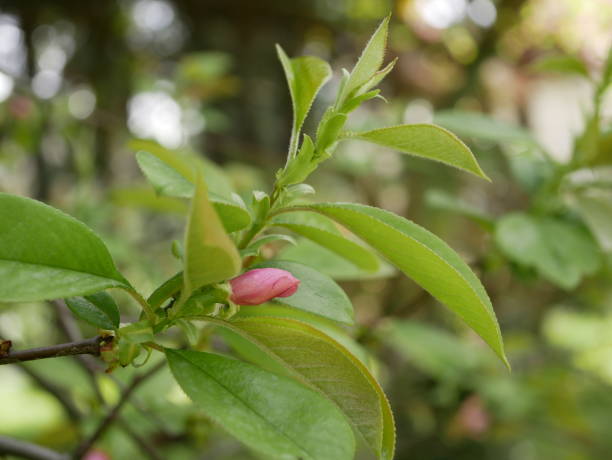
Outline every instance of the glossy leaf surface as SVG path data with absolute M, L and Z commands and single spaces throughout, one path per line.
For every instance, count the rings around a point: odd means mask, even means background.
M 351 460 L 354 452 L 354 439 L 349 425 L 335 406 L 316 392 L 290 379 L 270 373 L 252 365 L 215 354 L 181 350 L 165 350 L 173 374 L 187 395 L 205 410 L 207 415 L 217 422 L 238 439 L 267 458 L 282 459 Z
M 110 287 L 119 287 L 128 288 L 129 284 L 117 270 L 107 248 L 99 237 L 90 229 L 82 223 L 70 216 L 41 202 L 27 198 L 0 193 L 0 286 L 0 299 L 9 302 L 20 302 L 62 298 L 95 293 Z
M 312 210 L 323 214 L 342 224 L 376 249 L 397 267 L 458 315 L 487 342 L 503 361 L 507 364 L 500 330 L 489 297 L 478 279 L 459 255 L 440 239 L 425 229 L 406 219 L 384 210 L 363 205 L 348 203 L 323 203 L 309 206 Z
M 348 133 L 347 137 L 363 140 L 394 149 L 401 152 L 440 162 L 469 172 L 483 178 L 488 179 L 478 164 L 474 156 L 468 147 L 452 133 L 438 126 L 429 124 L 412 124 L 410 125 L 402 125 L 378 129 L 370 131 Z
M 294 376 L 304 383 L 318 390 L 332 401 L 341 409 L 355 429 L 361 434 L 366 442 L 382 459 L 389 460 L 393 458 L 395 439 L 393 416 L 387 399 L 379 385 L 366 367 L 345 348 L 325 334 L 302 322 L 284 318 L 254 317 L 226 322 L 218 320 L 208 320 L 232 330 L 255 344 L 286 367 Z

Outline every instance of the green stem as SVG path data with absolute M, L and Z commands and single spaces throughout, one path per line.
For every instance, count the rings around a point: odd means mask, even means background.
M 128 288 L 130 289 L 125 289 L 128 294 L 138 302 L 141 306 L 150 323 L 153 325 L 157 322 L 157 316 L 149 304 L 143 296 L 138 293 L 134 288 Z

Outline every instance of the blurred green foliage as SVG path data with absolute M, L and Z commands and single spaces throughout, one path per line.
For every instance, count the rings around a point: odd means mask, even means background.
M 492 184 L 415 158 L 403 158 L 379 146 L 346 142 L 325 168 L 311 176 L 319 199 L 368 203 L 405 215 L 450 242 L 482 278 L 500 322 L 513 372 L 508 374 L 473 333 L 443 312 L 437 303 L 413 283 L 400 277 L 383 261 L 376 275 L 368 274 L 305 237 L 292 244 L 280 239 L 274 247 L 285 259 L 315 264 L 343 285 L 356 307 L 358 327 L 351 331 L 361 344 L 360 357 L 379 375 L 390 396 L 398 428 L 397 458 L 437 459 L 584 460 L 612 458 L 609 423 L 612 418 L 612 275 L 610 267 L 612 244 L 612 137 L 609 83 L 612 65 L 606 62 L 612 25 L 612 6 L 604 0 L 469 0 L 388 0 L 219 2 L 211 1 L 130 0 L 99 2 L 3 1 L 0 10 L 0 190 L 37 198 L 67 211 L 100 233 L 123 272 L 146 293 L 179 268 L 170 250 L 183 225 L 175 218 L 188 212 L 180 202 L 146 191 L 127 141 L 143 137 L 204 160 L 216 190 L 228 191 L 220 200 L 237 206 L 251 189 L 267 189 L 282 162 L 291 129 L 291 103 L 273 45 L 281 42 L 289 55 L 313 54 L 331 61 L 335 75 L 322 92 L 323 103 L 330 103 L 340 68 L 353 61 L 375 23 L 392 11 L 388 60 L 399 56 L 398 66 L 381 87 L 393 104 L 374 99 L 356 111 L 350 130 L 374 129 L 386 124 L 437 122 L 469 143 Z M 0 366 L 0 432 L 61 450 L 75 443 L 78 429 L 93 430 L 105 413 L 86 373 L 70 358 L 30 363 L 26 367 Z M 166 369 L 142 387 L 117 424 L 97 446 L 114 459 L 143 458 L 149 455 L 135 439 L 143 439 L 168 459 L 239 459 L 254 458 L 186 400 Z M 67 340 L 55 326 L 56 310 L 45 304 L 0 305 L 0 335 L 22 348 Z M 107 405 L 114 403 L 133 370 L 126 367 L 108 375 L 97 373 L 97 387 Z M 55 399 L 37 383 L 41 377 L 58 385 L 87 416 L 80 422 L 72 421 Z M 209 343 L 205 329 L 192 331 L 199 347 L 226 350 L 226 343 Z M 116 295 L 123 318 L 136 319 L 137 311 L 127 298 Z M 96 332 L 90 324 L 78 322 L 84 336 Z

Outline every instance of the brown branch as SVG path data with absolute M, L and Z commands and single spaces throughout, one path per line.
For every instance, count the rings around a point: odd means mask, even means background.
M 24 350 L 10 351 L 0 356 L 0 365 L 23 362 L 27 361 L 65 356 L 84 355 L 84 354 L 100 356 L 100 345 L 110 339 L 98 336 L 93 338 L 72 342 Z
M 93 434 L 82 443 L 76 450 L 73 456 L 75 460 L 80 460 L 106 431 L 118 417 L 120 411 L 137 387 L 161 369 L 162 369 L 165 364 L 165 359 L 157 364 L 145 373 L 135 376 L 130 383 L 124 390 L 117 404 L 112 408 L 104 419 L 100 423 L 98 427 Z
M 55 451 L 38 445 L 15 439 L 9 438 L 4 436 L 0 436 L 0 456 L 7 455 L 14 455 L 23 458 L 35 460 L 67 460 L 70 458 L 67 455 L 59 453 Z

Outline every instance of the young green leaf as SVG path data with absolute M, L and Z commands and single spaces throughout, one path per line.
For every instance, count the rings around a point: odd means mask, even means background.
M 237 274 L 241 266 L 241 261 L 237 249 L 225 231 L 217 214 L 208 199 L 206 188 L 201 178 L 196 178 L 196 187 L 192 203 L 185 236 L 184 284 L 181 299 L 186 300 L 194 290 L 204 285 L 219 282 L 232 277 Z
M 368 82 L 376 73 L 381 67 L 384 57 L 387 39 L 390 16 L 387 16 L 381 23 L 370 39 L 363 51 L 357 63 L 351 72 L 339 95 L 337 108 L 341 106 L 349 95 L 358 88 Z
M 402 271 L 457 314 L 480 335 L 507 365 L 501 334 L 489 297 L 478 279 L 459 255 L 440 239 L 415 223 L 387 211 L 363 205 L 347 203 L 321 203 L 303 207 L 328 216 L 346 227 L 377 250 Z
M 207 415 L 246 445 L 270 459 L 349 460 L 353 458 L 355 442 L 351 429 L 343 416 L 333 404 L 314 391 L 299 384 L 288 378 L 273 374 L 252 365 L 219 355 L 202 352 L 166 349 L 166 354 L 171 369 L 177 381 L 188 396 L 205 410 Z
M 139 166 L 155 190 L 159 195 L 184 198 L 192 198 L 194 191 L 194 187 L 193 183 L 178 172 L 165 161 L 163 161 L 157 156 L 145 151 L 139 151 L 136 155 Z M 227 231 L 232 232 L 245 228 L 251 223 L 251 218 L 247 209 L 239 203 L 211 192 L 208 197 L 215 207 Z M 178 165 L 187 166 L 177 162 L 175 157 L 175 163 Z M 164 155 L 163 158 L 169 158 Z
M 488 180 L 488 178 L 478 164 L 470 149 L 454 135 L 450 132 L 438 126 L 429 124 L 416 124 L 412 125 L 402 125 L 378 129 L 372 131 L 347 133 L 347 137 L 368 141 L 376 144 L 395 149 L 402 152 L 441 162 L 466 171 Z
M 108 251 L 101 239 L 84 224 L 64 213 L 43 203 L 27 198 L 0 193 L 0 300 L 7 302 L 22 302 L 61 298 L 91 294 L 112 287 L 131 288 L 127 280 L 118 272 Z
M 252 268 L 276 268 L 288 271 L 301 282 L 296 293 L 288 297 L 276 298 L 272 302 L 302 310 L 336 321 L 353 325 L 354 319 L 353 307 L 347 295 L 332 279 L 312 268 L 295 262 L 270 260 L 253 266 Z
M 310 56 L 289 59 L 281 47 L 277 44 L 277 53 L 283 67 L 290 91 L 293 107 L 292 145 L 297 142 L 297 137 L 302 127 L 304 121 L 317 94 L 321 87 L 328 81 L 331 76 L 331 69 L 328 63 L 316 57 Z
M 352 263 L 357 267 L 368 272 L 376 272 L 380 267 L 380 262 L 378 258 L 366 248 L 344 237 L 332 222 L 319 215 L 320 219 L 304 219 L 301 213 L 293 213 L 276 216 L 271 223 L 273 226 L 279 226 L 290 230 L 297 234 L 307 238 L 334 252 Z M 310 215 L 316 218 L 316 215 Z
M 120 316 L 117 304 L 111 295 L 104 291 L 81 297 L 73 297 L 65 299 L 66 304 L 75 315 L 95 326 L 104 329 L 115 329 L 119 326 L 120 320 Z
M 298 380 L 316 389 L 336 404 L 343 412 L 353 426 L 363 437 L 366 442 L 381 459 L 389 460 L 393 458 L 395 442 L 395 431 L 393 417 L 388 401 L 380 386 L 365 366 L 344 347 L 325 334 L 304 323 L 287 318 L 253 317 L 228 322 L 207 318 L 207 320 L 236 332 L 253 343 L 288 369 Z

